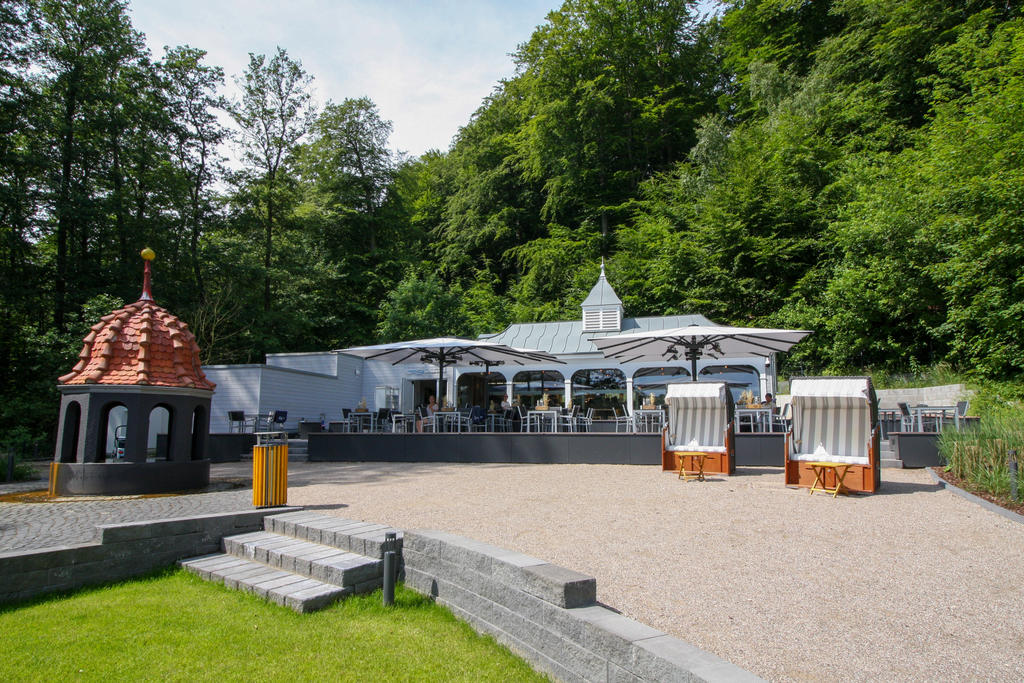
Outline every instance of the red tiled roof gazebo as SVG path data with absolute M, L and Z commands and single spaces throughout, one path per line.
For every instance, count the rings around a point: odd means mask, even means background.
M 198 345 L 187 324 L 153 302 L 151 291 L 151 249 L 141 252 L 146 264 L 141 299 L 103 317 L 87 334 L 77 365 L 58 380 L 62 397 L 57 446 L 51 476 L 51 493 L 61 495 L 154 493 L 203 487 L 209 482 L 209 461 L 205 456 L 209 425 L 210 401 L 215 385 L 206 378 L 200 366 Z M 108 452 L 108 421 L 111 411 L 121 406 L 126 412 L 125 431 L 113 453 Z M 166 432 L 155 438 L 150 434 L 151 414 L 157 407 L 166 410 Z

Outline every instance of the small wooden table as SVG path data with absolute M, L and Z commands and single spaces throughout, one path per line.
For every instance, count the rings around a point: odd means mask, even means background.
M 809 491 L 810 496 L 816 490 L 831 493 L 834 499 L 840 492 L 846 494 L 850 494 L 850 489 L 843 484 L 843 480 L 851 466 L 851 464 L 819 461 L 806 463 L 812 468 L 815 473 L 815 481 Z M 836 484 L 834 488 L 830 488 L 826 486 L 826 475 L 830 471 L 834 474 Z
M 706 459 L 710 453 L 702 451 L 692 451 L 680 452 L 676 452 L 680 459 L 679 478 L 687 480 L 705 481 L 704 468 Z M 692 455 L 697 466 L 697 470 L 685 470 L 685 458 Z

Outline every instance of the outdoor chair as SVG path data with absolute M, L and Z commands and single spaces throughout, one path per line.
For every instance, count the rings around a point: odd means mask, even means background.
M 428 410 L 418 406 L 415 411 L 420 425 L 420 430 L 425 433 L 428 432 L 437 432 L 437 419 L 435 415 L 430 415 Z
M 456 432 L 471 431 L 471 409 L 468 405 L 464 410 L 458 411 L 450 418 L 454 420 L 453 428 Z
M 511 408 L 504 411 L 503 420 L 504 430 L 510 432 L 519 431 L 517 424 L 519 420 L 518 412 Z
M 958 432 L 962 428 L 962 422 L 966 417 L 969 407 L 969 401 L 964 400 L 956 402 L 956 409 L 954 415 L 955 427 Z
M 562 431 L 573 432 L 577 431 L 577 426 L 579 414 L 579 405 L 574 405 L 571 409 L 562 413 L 559 417 L 559 426 Z
M 905 402 L 898 402 L 897 405 L 899 409 L 901 422 L 901 432 L 911 432 L 915 431 L 915 418 L 909 407 L 909 404 Z
M 232 410 L 233 411 L 228 411 L 229 433 L 236 432 L 241 433 L 247 431 L 248 422 L 246 419 L 244 411 L 240 411 Z
M 469 418 L 470 431 L 486 431 L 487 427 L 487 413 L 481 406 L 475 405 L 470 409 Z
M 406 433 L 414 430 L 416 418 L 415 415 L 405 414 L 397 411 L 393 411 L 390 416 L 391 422 L 391 429 L 392 433 Z
M 774 432 L 778 431 L 784 433 L 788 431 L 790 422 L 790 416 L 791 404 L 787 402 L 782 407 L 780 411 L 772 414 L 771 431 Z
M 707 473 L 731 475 L 735 472 L 734 403 L 727 382 L 681 382 L 667 385 L 665 401 L 668 412 L 668 423 L 662 434 L 662 460 L 663 470 L 679 471 L 681 477 L 690 472 Z
M 632 416 L 628 414 L 624 406 L 621 410 L 617 407 L 613 407 L 613 413 L 615 420 L 616 432 L 631 432 L 635 431 L 635 425 Z
M 392 425 L 392 421 L 390 415 L 391 411 L 387 408 L 380 408 L 377 410 L 376 421 L 376 430 L 380 432 L 387 431 Z
M 591 407 L 587 409 L 586 414 L 577 417 L 577 426 L 576 431 L 583 432 L 588 432 L 592 431 L 594 408 Z
M 521 431 L 525 432 L 540 431 L 540 427 L 539 418 L 535 415 L 531 416 L 525 408 L 520 405 L 517 409 L 519 416 L 521 428 Z
M 255 422 L 254 431 L 284 431 L 284 425 L 287 419 L 288 411 L 282 410 L 270 411 L 265 417 L 257 417 Z
M 787 435 L 785 470 L 785 485 L 811 487 L 819 483 L 830 489 L 843 489 L 860 492 L 876 492 L 880 485 L 879 430 L 877 415 L 877 400 L 869 377 L 811 377 L 791 379 L 792 428 Z M 844 466 L 824 472 L 824 481 L 818 481 L 822 473 L 818 462 Z M 837 483 L 837 469 L 845 470 L 845 477 Z

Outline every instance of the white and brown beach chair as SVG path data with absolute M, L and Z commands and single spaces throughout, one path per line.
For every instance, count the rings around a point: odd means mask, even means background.
M 725 382 L 682 382 L 668 385 L 665 402 L 668 413 L 668 423 L 663 432 L 663 470 L 680 470 L 681 477 L 685 472 L 701 471 L 705 473 L 734 474 L 735 470 L 734 419 L 734 408 L 732 396 Z
M 879 439 L 877 400 L 869 377 L 806 377 L 791 379 L 792 430 L 787 434 L 785 485 L 812 487 L 821 471 L 821 466 L 811 464 L 827 463 L 848 466 L 838 469 L 845 472 L 841 488 L 859 492 L 876 492 L 880 485 Z M 827 488 L 836 489 L 836 468 L 830 468 L 823 483 Z

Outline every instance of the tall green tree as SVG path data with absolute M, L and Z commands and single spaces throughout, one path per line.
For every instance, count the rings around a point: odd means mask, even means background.
M 380 319 L 377 329 L 378 340 L 383 343 L 423 338 L 466 335 L 468 324 L 460 307 L 460 292 L 451 290 L 445 286 L 434 272 L 425 265 L 421 268 L 410 268 L 380 308 Z
M 160 66 L 164 77 L 173 122 L 171 150 L 186 187 L 187 203 L 181 205 L 184 227 L 189 237 L 189 253 L 197 298 L 203 299 L 205 292 L 199 243 L 208 218 L 213 211 L 214 185 L 222 169 L 222 157 L 218 149 L 227 136 L 227 131 L 218 121 L 217 112 L 226 109 L 227 104 L 223 97 L 217 94 L 224 81 L 223 69 L 205 64 L 206 51 L 184 46 L 169 49 Z
M 96 125 L 96 113 L 118 91 L 112 85 L 120 70 L 139 58 L 143 49 L 141 36 L 131 28 L 126 3 L 121 0 L 77 0 L 73 2 L 40 0 L 41 30 L 35 35 L 35 47 L 42 70 L 43 92 L 50 107 L 55 144 L 54 179 L 50 182 L 56 244 L 53 310 L 53 323 L 59 331 L 65 331 L 69 289 L 79 290 L 79 276 L 89 270 L 92 220 L 97 217 L 93 185 L 103 160 L 91 127 Z
M 282 169 L 310 128 L 313 113 L 309 88 L 313 78 L 305 72 L 300 62 L 289 57 L 286 50 L 279 47 L 269 61 L 265 55 L 250 54 L 249 66 L 237 82 L 241 90 L 241 98 L 231 106 L 230 111 L 239 128 L 244 160 L 248 167 L 250 178 L 258 183 L 258 200 L 262 205 L 264 281 L 263 294 L 263 309 L 269 312 L 272 302 L 271 268 L 273 264 L 274 232 L 281 209 L 283 184 Z

